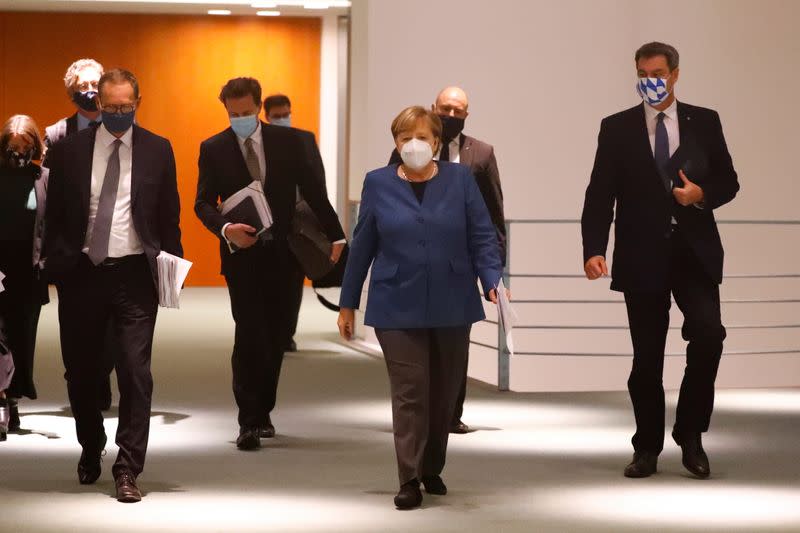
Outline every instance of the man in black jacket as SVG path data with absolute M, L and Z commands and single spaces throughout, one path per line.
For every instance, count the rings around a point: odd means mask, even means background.
M 286 352 L 296 352 L 297 346 L 294 337 L 297 328 L 299 313 L 302 301 L 305 274 L 299 267 L 287 281 L 293 288 L 288 310 L 290 317 Z M 312 168 L 316 183 L 323 195 L 327 198 L 327 192 L 325 171 L 321 155 L 313 132 L 295 128 L 295 132 L 301 139 L 308 161 Z M 287 95 L 279 94 L 273 94 L 264 99 L 263 108 L 269 124 L 275 126 L 292 127 L 291 112 L 291 102 Z M 307 203 L 302 200 L 302 196 L 298 193 L 298 209 L 308 209 Z
M 120 452 L 112 469 L 119 502 L 138 502 L 142 497 L 135 480 L 143 469 L 149 434 L 153 382 L 150 367 L 152 344 L 158 305 L 158 279 L 156 258 L 162 251 L 182 256 L 179 222 L 180 211 L 174 155 L 169 141 L 133 124 L 140 98 L 138 82 L 131 72 L 117 69 L 104 73 L 99 82 L 97 102 L 102 112 L 102 125 L 73 134 L 54 145 L 49 156 L 50 176 L 46 214 L 46 267 L 58 290 L 61 342 L 70 403 L 83 452 L 78 465 L 79 482 L 93 484 L 101 474 L 100 460 L 106 441 L 102 415 L 97 400 L 98 384 L 106 377 L 101 360 L 108 315 L 113 316 L 118 340 L 116 367 L 120 392 L 119 419 L 116 441 Z
M 240 429 L 236 444 L 239 449 L 250 450 L 260 447 L 260 438 L 275 436 L 270 414 L 275 405 L 279 377 L 290 319 L 288 311 L 292 304 L 292 286 L 285 281 L 299 268 L 286 242 L 294 215 L 298 187 L 332 242 L 344 239 L 344 234 L 334 209 L 318 186 L 300 138 L 294 129 L 268 125 L 257 120 L 262 104 L 260 83 L 252 78 L 235 78 L 227 82 L 219 96 L 232 126 L 202 142 L 200 149 L 198 185 L 195 212 L 206 227 L 220 239 L 221 264 L 230 295 L 232 312 L 236 326 L 232 361 L 234 394 L 239 410 L 238 421 Z M 218 204 L 256 180 L 261 183 L 274 220 L 268 232 L 268 238 L 255 235 L 253 226 L 228 220 L 218 211 Z M 337 262 L 345 244 L 333 244 L 331 260 Z
M 656 42 L 644 45 L 634 54 L 639 80 L 637 86 L 644 103 L 602 120 L 594 166 L 586 193 L 582 219 L 584 270 L 590 281 L 609 274 L 605 258 L 609 231 L 616 203 L 615 243 L 611 288 L 624 293 L 634 353 L 633 367 L 628 383 L 636 421 L 633 461 L 624 469 L 626 477 L 647 477 L 657 471 L 657 460 L 664 443 L 665 410 L 662 377 L 672 295 L 684 316 L 682 335 L 688 341 L 685 372 L 672 437 L 682 449 L 684 466 L 700 479 L 710 476 L 710 466 L 700 436 L 709 428 L 714 398 L 714 385 L 726 334 L 721 321 L 719 289 L 723 270 L 723 250 L 713 211 L 733 199 L 740 188 L 717 112 L 676 101 L 675 88 L 679 73 L 678 52 L 671 46 Z

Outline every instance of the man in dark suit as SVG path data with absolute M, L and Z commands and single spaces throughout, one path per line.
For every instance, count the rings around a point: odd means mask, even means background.
M 287 282 L 292 284 L 294 291 L 288 304 L 290 317 L 289 332 L 286 351 L 295 353 L 297 346 L 294 337 L 296 332 L 300 308 L 302 301 L 305 274 L 299 267 Z M 325 170 L 319 149 L 313 132 L 300 129 L 295 129 L 296 134 L 300 137 L 309 163 L 313 171 L 315 180 L 323 195 L 327 197 Z M 276 126 L 291 127 L 291 102 L 287 95 L 280 94 L 273 94 L 264 99 L 263 108 L 269 124 Z M 298 202 L 297 209 L 309 209 L 307 204 L 302 198 L 298 191 Z
M 628 477 L 647 477 L 657 471 L 657 460 L 664 443 L 665 410 L 662 377 L 672 295 L 684 316 L 682 336 L 688 342 L 686 370 L 681 387 L 673 438 L 682 447 L 683 465 L 699 479 L 710 476 L 709 460 L 702 446 L 701 434 L 709 429 L 714 399 L 714 385 L 726 333 L 721 321 L 719 288 L 723 275 L 723 249 L 712 211 L 732 200 L 740 189 L 717 112 L 675 101 L 675 88 L 679 73 L 679 56 L 674 47 L 656 42 L 643 45 L 635 54 L 639 91 L 645 102 L 602 120 L 594 166 L 586 193 L 582 219 L 584 267 L 587 278 L 594 280 L 609 273 L 605 259 L 609 230 L 616 202 L 615 244 L 611 288 L 624 293 L 634 353 L 633 366 L 628 383 L 636 421 L 636 432 L 633 438 L 634 456 L 624 473 Z
M 64 77 L 64 83 L 68 97 L 77 110 L 73 115 L 62 119 L 47 127 L 44 141 L 48 150 L 57 142 L 68 136 L 90 127 L 96 127 L 101 121 L 101 110 L 97 107 L 96 98 L 99 80 L 104 72 L 102 65 L 93 59 L 79 59 L 69 66 Z M 113 348 L 118 344 L 114 336 L 115 326 L 109 316 L 105 346 L 105 366 L 108 376 L 100 385 L 99 400 L 102 410 L 106 411 L 110 409 L 112 401 L 110 375 L 113 370 L 116 357 Z M 47 167 L 47 158 L 42 164 Z
M 257 120 L 262 105 L 260 84 L 254 78 L 235 78 L 226 83 L 219 96 L 232 126 L 204 141 L 200 146 L 198 187 L 194 211 L 206 227 L 220 239 L 221 264 L 229 292 L 233 317 L 236 325 L 232 361 L 234 394 L 239 410 L 238 421 L 240 428 L 237 444 L 238 449 L 251 450 L 260 447 L 260 439 L 275 436 L 270 414 L 275 405 L 278 382 L 286 341 L 293 287 L 286 282 L 298 268 L 286 242 L 295 210 L 297 187 L 314 212 L 331 241 L 343 239 L 344 235 L 335 211 L 318 185 L 301 140 L 294 129 L 268 125 Z M 274 222 L 266 236 L 255 236 L 253 226 L 228 220 L 218 211 L 218 204 L 255 181 L 261 182 Z M 345 244 L 334 244 L 331 259 L 337 262 Z
M 93 484 L 101 474 L 100 458 L 107 440 L 96 392 L 99 383 L 104 377 L 102 353 L 108 315 L 113 316 L 118 340 L 116 368 L 120 393 L 119 420 L 116 441 L 120 451 L 112 470 L 119 502 L 136 502 L 142 498 L 135 479 L 143 469 L 147 447 L 153 385 L 150 364 L 158 301 L 156 257 L 163 251 L 180 256 L 179 202 L 174 155 L 169 141 L 133 124 L 135 112 L 140 103 L 138 82 L 132 73 L 118 68 L 105 73 L 99 81 L 97 103 L 102 112 L 102 125 L 79 132 L 54 145 L 49 158 L 50 178 L 46 216 L 46 267 L 58 290 L 62 354 L 66 370 L 68 392 L 79 441 L 83 450 L 78 466 L 79 482 Z
M 501 256 L 504 266 L 506 261 L 506 229 L 504 216 L 503 197 L 499 173 L 493 146 L 462 133 L 468 114 L 468 98 L 464 90 L 458 87 L 447 87 L 440 92 L 431 108 L 443 122 L 441 149 L 434 159 L 459 163 L 470 168 L 489 211 L 491 219 L 496 230 L 501 250 Z M 462 434 L 469 432 L 469 427 L 462 421 L 463 409 L 466 393 L 467 373 L 466 366 L 451 426 L 451 433 Z M 399 164 L 403 161 L 396 149 L 391 154 L 389 164 Z

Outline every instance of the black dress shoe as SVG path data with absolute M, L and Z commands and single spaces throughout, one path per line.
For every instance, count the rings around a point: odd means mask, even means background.
M 78 476 L 80 484 L 86 485 L 95 483 L 101 474 L 101 460 L 107 440 L 106 434 L 103 434 L 99 449 L 94 449 L 84 448 L 81 455 L 77 468 Z
M 643 478 L 648 477 L 656 473 L 657 471 L 658 454 L 650 452 L 635 452 L 631 463 L 624 469 L 624 476 L 630 478 Z
M 437 495 L 447 495 L 447 488 L 440 476 L 436 475 L 434 476 L 422 476 L 422 482 L 424 486 L 427 493 Z
M 470 432 L 469 426 L 468 426 L 460 420 L 458 420 L 452 424 L 450 429 L 450 433 L 457 434 L 465 434 Z
M 136 484 L 135 477 L 130 471 L 124 470 L 115 475 L 116 495 L 117 501 L 124 503 L 135 503 L 141 501 L 142 497 L 141 493 Z
M 241 450 L 254 450 L 260 448 L 260 439 L 261 429 L 257 427 L 242 427 L 236 442 L 237 448 Z
M 268 416 L 266 425 L 261 428 L 260 433 L 260 438 L 271 438 L 275 437 L 276 432 L 274 426 L 271 421 L 271 417 Z
M 394 503 L 397 508 L 403 510 L 415 508 L 420 506 L 422 501 L 422 494 L 419 487 L 419 483 L 416 479 L 402 485 L 399 492 L 394 499 Z
M 19 431 L 21 427 L 21 423 L 19 414 L 18 403 L 16 399 L 8 399 L 8 403 L 9 407 L 10 415 L 8 426 L 8 432 L 14 432 Z
M 682 448 L 682 464 L 687 470 L 700 479 L 707 479 L 710 475 L 710 469 L 709 460 L 702 446 L 701 433 L 681 433 L 673 431 L 672 435 L 674 440 Z

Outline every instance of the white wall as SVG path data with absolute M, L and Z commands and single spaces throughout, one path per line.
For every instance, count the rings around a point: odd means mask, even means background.
M 799 219 L 796 153 L 800 142 L 800 113 L 792 100 L 800 79 L 796 66 L 800 52 L 800 2 L 789 0 L 676 0 L 654 10 L 654 5 L 634 0 L 405 0 L 401 2 L 354 0 L 352 9 L 350 199 L 358 199 L 364 172 L 386 163 L 392 144 L 388 126 L 397 112 L 410 104 L 430 105 L 440 87 L 461 84 L 471 96 L 466 132 L 495 145 L 504 188 L 508 218 L 579 219 L 601 117 L 636 104 L 633 54 L 638 46 L 653 39 L 675 44 L 681 54 L 681 76 L 676 93 L 682 101 L 719 110 L 742 188 L 739 198 L 716 213 L 719 219 Z M 517 357 L 512 360 L 512 387 L 518 390 L 623 388 L 630 358 Z M 727 274 L 800 273 L 800 228 L 721 226 L 726 250 Z M 513 273 L 581 273 L 580 234 L 576 225 L 511 228 L 512 269 Z M 628 331 L 523 331 L 516 336 L 518 351 L 630 353 Z M 722 365 L 720 386 L 800 385 L 800 353 L 784 356 L 729 356 Z M 525 324 L 626 325 L 624 308 L 618 304 L 548 305 L 518 305 Z M 617 299 L 606 283 L 581 280 L 536 281 L 512 280 L 515 298 Z M 725 304 L 722 316 L 727 325 L 786 324 L 800 322 L 800 304 Z M 800 329 L 732 329 L 725 348 L 733 352 L 800 347 Z M 781 280 L 728 280 L 723 286 L 723 298 L 800 297 L 800 281 Z M 496 355 L 489 350 L 475 349 L 470 366 L 471 375 L 496 384 Z M 676 356 L 668 361 L 665 384 L 675 387 L 684 359 Z M 475 339 L 496 344 L 496 333 L 484 325 L 476 327 Z M 677 331 L 672 332 L 668 351 L 684 350 Z M 674 312 L 672 325 L 680 325 L 680 313 Z

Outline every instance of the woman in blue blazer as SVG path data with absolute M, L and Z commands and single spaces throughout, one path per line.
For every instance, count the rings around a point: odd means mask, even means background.
M 359 306 L 363 283 L 372 264 L 365 323 L 374 327 L 386 360 L 391 387 L 394 435 L 401 489 L 393 501 L 398 508 L 405 509 L 421 505 L 420 481 L 428 493 L 445 494 L 447 489 L 440 476 L 445 463 L 449 426 L 466 364 L 471 324 L 485 317 L 476 281 L 479 277 L 487 298 L 496 302 L 495 288 L 502 275 L 499 243 L 484 200 L 468 168 L 454 163 L 433 161 L 433 154 L 439 151 L 442 125 L 437 115 L 417 105 L 403 110 L 393 121 L 391 131 L 403 161 L 368 173 L 364 182 L 358 222 L 355 229 L 341 291 L 339 327 L 342 336 L 348 340 L 353 334 L 354 312 Z

